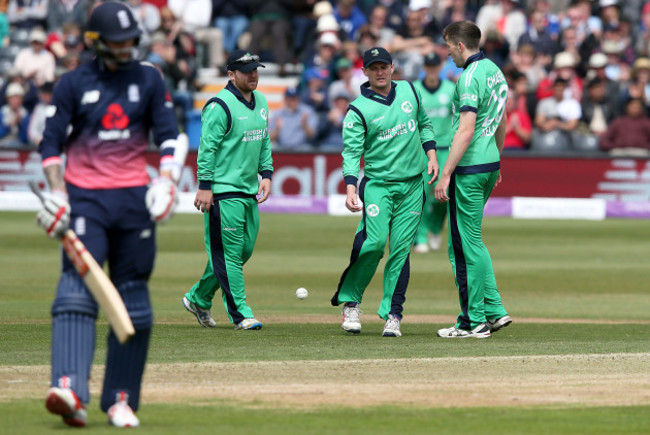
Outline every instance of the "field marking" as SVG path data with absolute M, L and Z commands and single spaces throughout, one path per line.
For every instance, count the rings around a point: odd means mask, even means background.
M 149 364 L 143 381 L 143 403 L 179 403 L 211 406 L 218 400 L 237 402 L 239 406 L 309 408 L 338 406 L 357 407 L 390 405 L 395 406 L 436 407 L 567 406 L 629 406 L 650 404 L 650 353 L 581 354 L 489 357 L 453 357 L 402 359 L 277 361 Z M 0 401 L 28 398 L 43 398 L 49 384 L 49 366 L 0 366 Z M 91 394 L 99 394 L 103 377 L 103 366 L 92 366 Z M 242 391 L 247 393 L 242 400 Z

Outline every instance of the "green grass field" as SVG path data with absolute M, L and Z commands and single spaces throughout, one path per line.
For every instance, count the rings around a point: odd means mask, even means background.
M 358 219 L 303 215 L 261 215 L 261 233 L 252 259 L 245 268 L 248 301 L 265 327 L 260 331 L 233 331 L 218 297 L 211 313 L 220 325 L 216 330 L 202 329 L 180 303 L 183 293 L 198 279 L 205 266 L 201 215 L 177 215 L 172 222 L 159 228 L 157 266 L 150 285 L 156 320 L 139 414 L 143 433 L 467 433 L 496 432 L 505 434 L 588 433 L 650 433 L 650 272 L 650 224 L 640 220 L 572 221 L 545 221 L 490 218 L 484 222 L 485 242 L 490 250 L 502 297 L 515 323 L 487 340 L 445 340 L 435 337 L 435 330 L 452 323 L 459 306 L 449 263 L 444 251 L 411 256 L 411 276 L 400 340 L 380 337 L 383 323 L 375 316 L 381 294 L 383 261 L 364 298 L 361 335 L 348 337 L 340 330 L 340 310 L 328 304 L 347 261 Z M 49 310 L 59 270 L 58 245 L 34 226 L 32 213 L 0 213 L 0 421 L 0 433 L 41 433 L 65 429 L 59 418 L 46 413 L 42 402 L 49 383 Z M 107 327 L 102 318 L 99 325 L 89 424 L 95 432 L 109 431 L 97 400 Z M 299 301 L 294 294 L 296 287 L 307 287 L 310 297 Z

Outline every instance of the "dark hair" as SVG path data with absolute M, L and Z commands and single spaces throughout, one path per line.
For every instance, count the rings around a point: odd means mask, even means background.
M 467 20 L 463 21 L 459 21 L 449 24 L 443 31 L 443 38 L 447 41 L 451 42 L 454 44 L 461 42 L 470 50 L 478 50 L 480 45 L 481 35 L 481 31 L 477 25 L 470 21 Z
M 568 80 L 559 77 L 557 78 L 556 78 L 553 84 L 553 86 L 555 86 L 559 84 L 564 85 L 562 86 L 567 86 L 568 84 Z
M 604 85 L 605 83 L 605 81 L 597 77 L 595 77 L 588 82 L 587 87 L 589 89 L 599 85 Z

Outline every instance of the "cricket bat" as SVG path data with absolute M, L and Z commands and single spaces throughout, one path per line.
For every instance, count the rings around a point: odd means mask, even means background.
M 104 271 L 72 229 L 68 229 L 61 238 L 62 245 L 68 257 L 81 277 L 95 300 L 105 313 L 109 323 L 120 343 L 124 344 L 135 334 L 135 330 L 125 305 L 119 293 Z M 33 193 L 37 195 L 41 202 L 46 201 L 35 182 L 30 182 L 29 185 Z

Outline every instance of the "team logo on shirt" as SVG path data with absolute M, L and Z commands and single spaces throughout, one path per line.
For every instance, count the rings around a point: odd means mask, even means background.
M 374 204 L 369 204 L 366 208 L 366 212 L 369 217 L 375 217 L 379 215 L 380 211 L 380 209 L 378 205 Z
M 267 112 L 263 107 L 260 111 L 260 114 L 262 118 L 266 121 L 267 119 Z
M 411 103 L 408 101 L 406 101 L 402 103 L 401 108 L 405 113 L 410 113 L 413 111 L 413 107 Z
M 101 123 L 105 130 L 99 130 L 98 135 L 101 140 L 111 140 L 126 139 L 130 137 L 130 131 L 126 129 L 129 125 L 130 121 L 122 106 L 118 103 L 113 103 L 109 105 L 105 114 L 102 118 Z

